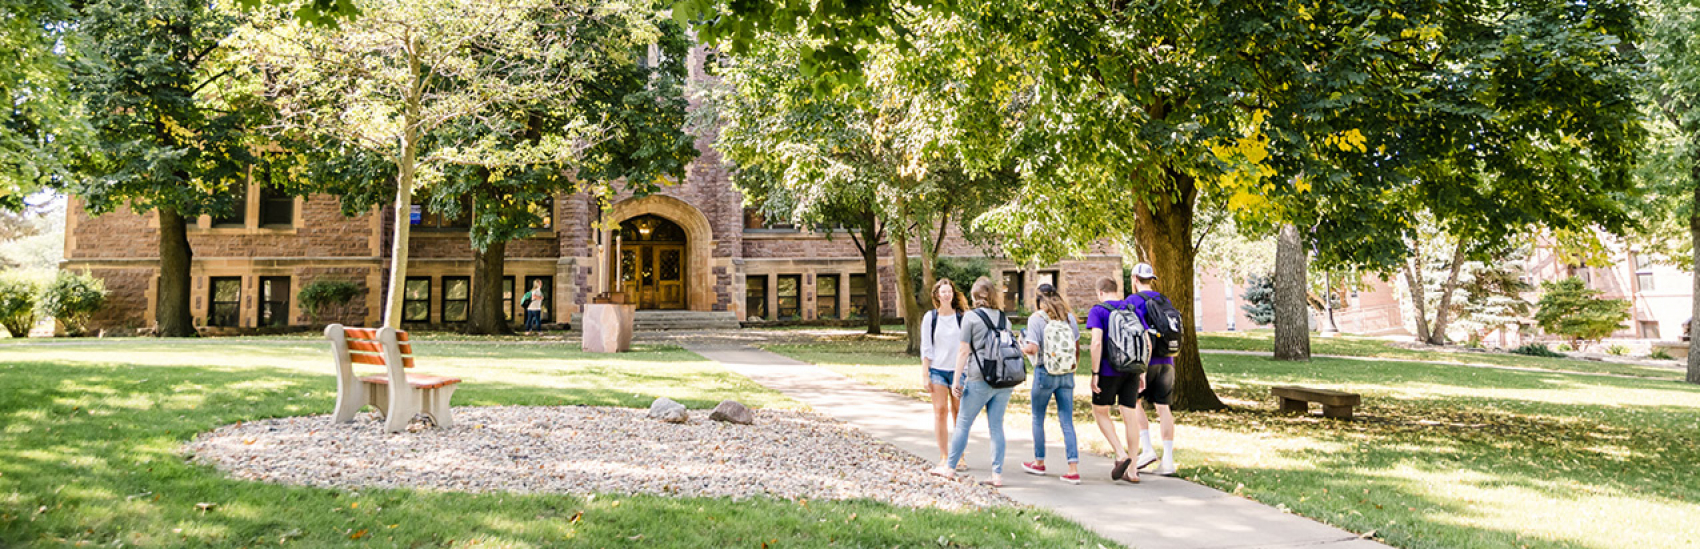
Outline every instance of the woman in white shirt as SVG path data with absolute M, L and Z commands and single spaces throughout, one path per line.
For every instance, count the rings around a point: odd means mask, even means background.
M 950 279 L 939 279 L 932 289 L 932 302 L 936 309 L 927 312 L 921 323 L 921 344 L 923 391 L 929 392 L 933 406 L 935 429 L 942 467 L 948 459 L 950 426 L 959 412 L 960 399 L 951 392 L 959 347 L 962 314 L 967 311 L 967 301 Z

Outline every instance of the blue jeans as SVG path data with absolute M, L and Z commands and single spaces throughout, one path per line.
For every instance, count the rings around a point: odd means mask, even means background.
M 540 331 L 541 327 L 541 310 L 525 310 L 524 331 Z
M 1063 435 L 1066 458 L 1069 463 L 1078 463 L 1079 457 L 1073 417 L 1074 409 L 1073 393 L 1075 384 L 1075 375 L 1050 375 L 1041 367 L 1035 367 L 1032 385 L 1032 424 L 1035 458 L 1042 461 L 1045 457 L 1045 420 L 1050 401 L 1055 397 L 1057 412 Z
M 960 410 L 956 425 L 951 435 L 948 462 L 949 467 L 953 469 L 957 466 L 965 449 L 971 427 L 982 409 L 986 410 L 992 444 L 992 473 L 1001 475 L 1006 444 L 1003 430 L 1004 414 L 1013 392 L 1013 387 L 994 389 L 982 380 L 966 380 L 964 387 Z

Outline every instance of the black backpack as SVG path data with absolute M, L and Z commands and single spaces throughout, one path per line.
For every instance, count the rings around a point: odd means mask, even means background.
M 975 357 L 979 359 L 982 377 L 987 384 L 994 388 L 1004 388 L 1018 386 L 1026 380 L 1026 370 L 1025 361 L 1013 335 L 1007 330 L 1007 317 L 1000 312 L 999 321 L 994 329 L 990 319 L 984 311 L 976 309 L 975 312 L 987 328 L 984 350 L 989 351 L 990 358 L 982 354 L 981 349 L 973 349 Z
M 1166 297 L 1154 291 L 1136 293 L 1132 298 L 1138 298 L 1145 303 L 1145 323 L 1152 334 L 1152 357 L 1172 357 L 1179 354 L 1184 333 L 1184 318 Z
M 1112 309 L 1100 303 L 1094 307 L 1102 307 L 1109 313 L 1102 341 L 1105 347 L 1103 352 L 1113 370 L 1120 374 L 1137 375 L 1145 373 L 1151 356 L 1152 343 L 1144 322 L 1129 305 L 1124 304 L 1121 308 Z

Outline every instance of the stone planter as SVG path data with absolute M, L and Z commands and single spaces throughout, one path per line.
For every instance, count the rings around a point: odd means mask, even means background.
M 592 303 L 586 305 L 582 318 L 582 349 L 587 352 L 610 353 L 629 351 L 632 339 L 636 305 L 631 304 Z

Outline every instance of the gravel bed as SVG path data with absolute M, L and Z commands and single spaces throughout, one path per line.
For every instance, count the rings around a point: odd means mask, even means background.
M 456 407 L 454 427 L 417 429 L 392 435 L 385 432 L 375 413 L 364 413 L 348 424 L 331 424 L 328 415 L 271 419 L 225 426 L 198 436 L 184 448 L 194 461 L 210 464 L 238 479 L 335 488 L 413 488 L 477 492 L 657 494 L 661 495 L 745 498 L 757 496 L 816 500 L 865 498 L 907 507 L 972 508 L 1011 505 L 1011 501 L 989 488 L 927 475 L 929 463 L 845 425 L 813 414 L 778 410 L 755 410 L 756 425 L 734 425 L 706 420 L 707 411 L 693 410 L 689 424 L 671 424 L 645 418 L 646 410 L 589 406 L 517 407 Z

